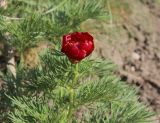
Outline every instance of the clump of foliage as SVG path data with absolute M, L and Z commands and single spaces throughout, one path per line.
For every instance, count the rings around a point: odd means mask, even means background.
M 46 40 L 54 43 L 55 47 L 54 49 L 46 50 L 41 54 L 41 63 L 38 67 L 30 69 L 26 68 L 23 64 L 23 57 L 21 57 L 20 62 L 17 66 L 16 77 L 9 73 L 3 76 L 3 80 L 7 83 L 7 90 L 1 92 L 3 98 L 7 100 L 7 105 L 10 107 L 6 118 L 2 118 L 3 122 L 24 123 L 57 123 L 84 122 L 91 123 L 89 122 L 98 123 L 138 123 L 147 122 L 151 115 L 148 111 L 145 106 L 138 102 L 138 99 L 136 95 L 136 90 L 128 86 L 117 77 L 114 75 L 115 67 L 110 61 L 102 60 L 92 60 L 87 58 L 77 64 L 72 64 L 64 54 L 60 52 L 61 37 L 65 34 L 76 31 L 81 31 L 80 24 L 87 19 L 103 19 L 108 18 L 109 14 L 105 5 L 108 0 L 61 0 L 44 0 L 46 1 L 38 0 L 9 0 L 7 9 L 0 8 L 1 17 L 0 18 L 0 32 L 5 41 L 17 50 L 21 56 L 26 49 L 35 46 L 40 40 Z

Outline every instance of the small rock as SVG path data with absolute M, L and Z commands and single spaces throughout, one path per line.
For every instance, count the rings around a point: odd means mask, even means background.
M 135 67 L 133 65 L 131 68 L 131 71 L 135 71 Z
M 136 60 L 139 60 L 140 59 L 140 55 L 138 53 L 134 52 L 133 54 L 132 52 L 132 58 Z

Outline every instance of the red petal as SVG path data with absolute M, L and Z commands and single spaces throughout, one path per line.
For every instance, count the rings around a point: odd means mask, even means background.
M 63 41 L 66 41 L 67 42 L 71 40 L 71 34 L 67 34 L 69 35 L 64 35 L 63 37 Z
M 64 51 L 65 49 L 65 53 L 69 58 L 74 59 L 78 56 L 79 52 L 79 50 L 75 44 L 71 43 L 70 42 L 67 46 L 66 44 Z
M 81 43 L 79 47 L 81 50 L 89 51 L 91 47 L 91 44 L 90 46 L 88 42 L 84 43 Z
M 71 40 L 73 41 L 77 41 L 77 38 L 78 32 L 74 32 L 76 33 L 72 33 L 71 36 Z
M 85 43 L 81 43 L 79 47 L 81 51 L 82 50 L 85 50 L 87 53 L 88 56 L 94 49 L 94 46 L 93 41 L 86 41 Z
M 76 60 L 80 60 L 79 61 L 86 57 L 86 51 L 85 50 L 81 50 L 76 58 Z
M 71 39 L 71 35 L 69 33 L 68 35 L 64 35 L 63 38 L 62 45 L 62 49 L 68 42 L 69 44 L 69 42 Z
M 65 49 L 65 47 L 69 42 L 71 39 L 71 35 L 69 33 L 68 35 L 64 35 L 63 38 L 61 51 L 64 52 L 65 52 L 66 47 Z
M 92 41 L 93 41 L 93 37 L 87 32 L 84 32 L 83 35 L 85 38 L 85 40 Z
M 87 52 L 87 56 L 91 54 L 94 49 L 94 45 L 93 41 L 89 41 L 88 43 L 89 47 Z
M 85 41 L 84 38 L 83 34 L 80 32 L 76 32 L 71 35 L 72 36 L 72 40 L 76 42 L 81 42 Z

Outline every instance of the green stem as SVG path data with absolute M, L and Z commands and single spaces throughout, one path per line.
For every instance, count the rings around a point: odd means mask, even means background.
M 74 93 L 71 88 L 70 93 L 70 102 L 68 114 L 68 120 L 70 121 L 71 120 L 72 112 L 73 105 L 74 101 L 73 102 L 74 98 L 73 96 L 74 96 L 73 92 Z
M 78 75 L 78 64 L 75 65 L 74 73 L 74 77 L 72 85 L 72 88 L 77 81 Z
M 68 116 L 68 121 L 71 121 L 73 111 L 75 99 L 75 96 L 74 89 L 73 89 L 75 84 L 77 83 L 78 73 L 78 64 L 75 65 L 74 74 L 74 78 L 73 79 L 71 88 L 69 89 L 70 93 L 70 103 L 71 103 L 69 107 Z
M 75 95 L 74 94 L 74 90 L 71 88 L 69 89 L 70 93 L 70 102 L 68 114 L 68 121 L 70 122 L 72 118 L 73 109 L 74 105 Z

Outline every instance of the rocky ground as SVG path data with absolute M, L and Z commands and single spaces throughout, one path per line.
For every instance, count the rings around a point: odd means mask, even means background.
M 98 21 L 90 20 L 81 26 L 96 35 L 97 41 L 97 50 L 96 52 L 97 56 L 106 59 L 110 59 L 114 61 L 119 67 L 119 74 L 123 80 L 128 82 L 129 84 L 137 86 L 139 89 L 140 101 L 142 101 L 149 105 L 151 109 L 158 113 L 154 120 L 156 123 L 160 123 L 160 115 L 158 115 L 160 112 L 160 5 L 158 1 L 150 0 L 131 0 L 129 1 L 125 0 L 122 2 L 129 6 L 120 8 L 118 12 L 120 15 L 119 19 L 113 17 L 117 14 L 116 7 L 115 9 L 113 5 L 113 16 L 111 22 L 107 23 L 95 24 Z M 87 23 L 93 23 L 91 24 L 85 24 Z

